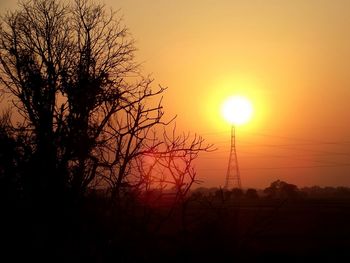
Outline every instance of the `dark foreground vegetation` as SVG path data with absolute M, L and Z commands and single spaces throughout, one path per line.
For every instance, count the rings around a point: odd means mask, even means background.
M 348 250 L 350 245 L 350 196 L 348 188 L 319 188 L 315 187 L 302 191 L 298 191 L 298 195 L 272 196 L 265 193 L 270 190 L 260 191 L 258 195 L 252 194 L 255 190 L 241 191 L 237 189 L 226 191 L 219 189 L 196 189 L 183 202 L 174 203 L 174 196 L 170 193 L 151 192 L 147 195 L 124 194 L 123 201 L 118 204 L 110 202 L 104 191 L 92 191 L 86 197 L 82 205 L 76 206 L 68 205 L 64 207 L 49 207 L 43 211 L 33 211 L 28 208 L 12 206 L 1 217 L 8 221 L 2 223 L 3 255 L 9 254 L 12 259 L 30 258 L 50 262 L 232 262 L 264 262 L 271 261 L 294 262 L 338 262 L 349 258 Z M 308 193 L 310 189 L 318 189 L 317 194 Z M 331 189 L 334 196 L 327 195 Z

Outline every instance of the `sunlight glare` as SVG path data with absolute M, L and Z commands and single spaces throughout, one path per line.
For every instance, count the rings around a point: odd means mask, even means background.
M 222 115 L 226 121 L 233 125 L 241 125 L 246 123 L 251 119 L 253 112 L 253 108 L 251 102 L 246 98 L 242 96 L 232 96 L 225 100 L 223 104 L 221 109 Z

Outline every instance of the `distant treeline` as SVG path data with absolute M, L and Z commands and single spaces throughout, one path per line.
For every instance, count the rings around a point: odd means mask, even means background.
M 328 186 L 324 187 L 317 186 L 303 187 L 300 188 L 293 184 L 288 183 L 283 181 L 279 180 L 272 182 L 270 186 L 263 189 L 256 189 L 252 188 L 240 189 L 236 188 L 230 189 L 225 189 L 217 187 L 213 187 L 209 188 L 205 187 L 199 187 L 192 190 L 192 195 L 197 196 L 205 196 L 220 197 L 220 194 L 227 198 L 243 198 L 247 199 L 266 198 L 287 198 L 298 199 L 309 198 L 320 199 L 341 199 L 343 198 L 350 199 L 350 187 L 340 186 L 336 187 L 332 187 Z

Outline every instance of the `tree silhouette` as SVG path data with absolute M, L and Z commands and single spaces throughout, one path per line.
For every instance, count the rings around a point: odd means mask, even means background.
M 237 199 L 241 198 L 244 194 L 243 190 L 239 188 L 234 188 L 230 191 L 232 191 L 232 194 L 233 198 Z
M 103 5 L 84 0 L 75 0 L 71 5 L 54 0 L 31 0 L 20 4 L 19 10 L 9 13 L 3 17 L 0 32 L 0 79 L 3 86 L 2 95 L 7 92 L 21 116 L 20 123 L 12 126 L 14 138 L 24 137 L 31 152 L 25 173 L 24 188 L 34 195 L 56 198 L 64 197 L 77 199 L 82 196 L 88 187 L 101 187 L 112 186 L 114 196 L 119 196 L 120 190 L 126 186 L 135 186 L 132 181 L 135 163 L 143 155 L 153 152 L 161 152 L 162 147 L 166 149 L 163 156 L 174 158 L 180 153 L 193 159 L 199 151 L 208 150 L 208 146 L 202 147 L 202 137 L 196 137 L 187 145 L 190 137 L 184 137 L 180 144 L 174 136 L 171 141 L 159 140 L 155 134 L 157 127 L 166 126 L 169 122 L 163 121 L 163 109 L 161 95 L 166 89 L 160 86 L 155 89 L 151 88 L 152 78 L 142 76 L 134 59 L 135 47 L 132 38 L 116 12 L 107 10 Z M 194 173 L 189 167 L 184 174 L 194 181 Z
M 247 189 L 245 194 L 246 198 L 251 199 L 255 199 L 259 198 L 258 194 L 256 189 L 252 188 L 249 188 Z
M 266 193 L 268 197 L 273 198 L 294 198 L 298 197 L 299 193 L 299 190 L 297 186 L 293 184 L 290 184 L 280 180 L 275 180 L 277 181 L 272 182 L 270 186 L 264 189 L 264 193 Z

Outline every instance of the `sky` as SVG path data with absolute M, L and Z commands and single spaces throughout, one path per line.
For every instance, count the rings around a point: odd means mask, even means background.
M 167 118 L 177 115 L 176 124 L 179 131 L 195 133 L 203 136 L 207 143 L 215 145 L 216 151 L 201 154 L 196 161 L 197 178 L 203 181 L 200 186 L 213 187 L 224 186 L 230 147 L 230 126 L 220 114 L 220 108 L 226 97 L 238 94 L 250 99 L 254 108 L 253 117 L 248 124 L 236 127 L 236 146 L 243 187 L 263 188 L 278 179 L 301 186 L 350 186 L 350 124 L 349 120 L 350 80 L 350 0 L 200 0 L 118 0 L 105 0 L 105 4 L 119 10 L 125 24 L 136 41 L 137 51 L 136 58 L 142 65 L 142 71 L 153 76 L 155 85 L 168 87 L 163 102 Z M 15 7 L 15 1 L 0 0 L 0 6 L 4 9 Z

